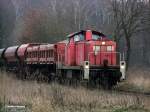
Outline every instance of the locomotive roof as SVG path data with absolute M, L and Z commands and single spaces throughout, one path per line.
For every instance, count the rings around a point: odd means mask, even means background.
M 88 30 L 80 30 L 82 31 L 71 33 L 73 34 L 70 34 L 66 37 L 71 38 L 73 36 L 77 35 L 81 33 L 86 33 L 84 32 L 88 31 Z M 100 35 L 104 37 L 105 37 L 107 36 L 102 33 L 94 30 L 91 30 L 90 31 L 92 31 L 92 33 Z

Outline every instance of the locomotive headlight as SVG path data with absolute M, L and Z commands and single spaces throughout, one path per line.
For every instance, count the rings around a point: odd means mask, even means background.
M 84 66 L 83 64 L 84 68 L 84 79 L 89 80 L 89 67 L 90 69 L 89 65 L 89 61 L 84 61 Z
M 120 61 L 120 71 L 122 75 L 121 78 L 121 80 L 124 80 L 126 75 L 126 62 L 124 61 Z
M 84 67 L 88 69 L 90 67 L 87 65 Z
M 89 69 L 89 63 L 90 62 L 86 61 L 84 66 L 85 66 L 86 69 Z
M 105 42 L 102 42 L 102 45 L 105 45 Z
M 123 62 L 121 62 L 121 67 L 120 65 L 121 69 L 125 69 L 125 63 Z
M 121 65 L 121 69 L 125 69 L 125 66 L 123 65 Z

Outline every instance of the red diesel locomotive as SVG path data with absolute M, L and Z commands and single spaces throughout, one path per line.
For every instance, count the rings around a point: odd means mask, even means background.
M 57 78 L 61 82 L 68 80 L 66 81 L 86 81 L 92 84 L 98 84 L 111 87 L 121 80 L 126 78 L 125 77 L 126 63 L 125 64 L 124 56 L 119 52 L 117 52 L 116 46 L 116 42 L 113 41 L 107 38 L 103 33 L 91 30 L 82 30 L 82 31 L 71 34 L 67 36 L 67 40 L 62 41 L 54 44 L 42 43 L 38 43 L 24 44 L 20 46 L 9 47 L 9 48 L 0 50 L 1 58 L 2 56 L 4 61 L 5 59 L 5 63 L 7 70 L 14 70 L 21 71 L 22 73 L 31 74 L 31 75 L 36 72 L 38 77 L 39 72 L 40 73 L 41 73 L 48 77 L 49 79 L 53 80 L 53 78 Z M 26 75 L 24 74 L 20 74 L 24 76 Z
M 82 31 L 69 35 L 67 41 L 60 42 L 56 44 L 57 56 L 57 75 L 62 79 L 66 79 L 66 78 L 70 79 L 79 80 L 86 80 L 92 83 L 97 83 L 106 86 L 112 86 L 117 84 L 121 79 L 125 79 L 125 74 L 126 64 L 121 53 L 117 52 L 116 49 L 116 42 L 113 41 L 108 39 L 105 35 L 101 33 L 96 31 L 86 30 L 87 31 Z

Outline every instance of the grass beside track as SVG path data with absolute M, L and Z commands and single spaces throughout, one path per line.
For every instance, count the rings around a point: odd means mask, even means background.
M 127 73 L 127 80 L 125 82 L 121 83 L 118 84 L 120 85 L 117 85 L 116 89 L 119 90 L 131 91 L 145 93 L 150 93 L 150 69 L 145 67 L 145 68 L 136 67 L 134 68 L 135 67 L 131 68 L 130 69 Z M 141 69 L 138 69 L 139 68 Z
M 95 89 L 96 90 L 91 90 L 81 87 L 74 88 L 60 85 L 53 83 L 54 84 L 38 83 L 35 81 L 22 81 L 12 77 L 14 75 L 12 74 L 0 73 L 0 100 L 1 104 L 12 104 L 27 105 L 32 111 L 33 112 L 150 112 L 150 98 L 144 96 L 132 95 L 128 95 L 120 94 L 116 92 L 109 92 L 101 90 Z

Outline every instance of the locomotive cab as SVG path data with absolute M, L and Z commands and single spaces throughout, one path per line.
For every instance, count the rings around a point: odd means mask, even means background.
M 126 65 L 124 60 L 122 57 L 120 52 L 117 52 L 116 46 L 116 42 L 113 41 L 107 38 L 103 33 L 91 30 L 82 30 L 82 31 L 74 33 L 68 36 L 68 40 L 67 43 L 63 44 L 64 48 L 63 46 L 62 48 L 60 44 L 57 45 L 57 51 L 61 51 L 63 52 L 57 54 L 59 60 L 57 60 L 60 66 L 57 68 L 60 74 L 60 76 L 70 78 L 77 78 L 78 76 L 78 79 L 87 80 L 88 82 L 92 81 L 96 82 L 100 82 L 101 84 L 105 85 L 105 81 L 106 79 L 109 84 L 107 85 L 116 85 L 121 79 L 125 79 L 125 73 Z
M 66 52 L 67 52 L 66 59 L 66 63 L 68 59 L 72 61 L 72 63 L 67 63 L 65 64 L 72 65 L 76 65 L 80 66 L 84 64 L 82 63 L 85 61 L 89 61 L 90 65 L 91 66 L 104 67 L 104 65 L 110 67 L 120 67 L 120 59 L 121 61 L 120 53 L 116 51 L 116 42 L 110 40 L 103 34 L 99 32 L 88 30 L 87 31 L 83 31 L 70 35 L 69 36 L 69 42 L 66 47 L 67 47 Z
M 102 33 L 95 31 L 88 30 L 84 31 L 78 32 L 68 36 L 69 38 L 69 42 L 66 47 L 67 47 L 66 52 L 66 65 L 69 66 L 83 66 L 84 70 L 84 79 L 89 79 L 91 77 L 86 75 L 94 74 L 95 76 L 95 72 L 101 72 L 99 73 L 106 71 L 106 69 L 110 72 L 109 74 L 114 73 L 112 74 L 118 74 L 118 80 L 117 78 L 118 82 L 120 79 L 125 79 L 125 70 L 126 65 L 124 59 L 122 59 L 121 54 L 120 52 L 117 52 L 116 46 L 116 42 L 113 41 L 109 39 Z M 89 66 L 87 70 L 87 68 L 85 63 L 89 63 Z M 86 71 L 88 70 L 89 72 Z M 116 77 L 117 75 L 115 76 Z

